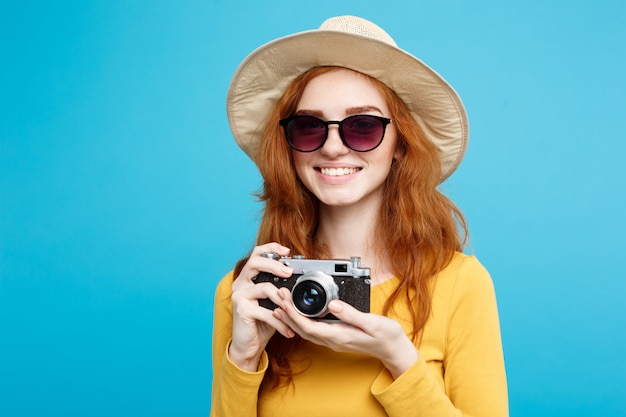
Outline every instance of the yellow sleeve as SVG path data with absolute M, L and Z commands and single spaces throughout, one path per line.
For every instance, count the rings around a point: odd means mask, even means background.
M 231 288 L 233 280 L 232 272 L 224 277 L 218 285 L 215 296 L 214 321 L 212 347 L 213 380 L 212 393 L 211 417 L 253 417 L 257 415 L 257 405 L 259 388 L 268 365 L 268 357 L 264 351 L 257 372 L 249 372 L 242 370 L 229 360 L 227 353 L 232 331 L 232 317 Z
M 451 284 L 441 286 L 446 293 L 432 299 L 442 305 L 433 306 L 433 310 L 446 313 L 443 367 L 444 377 L 443 387 L 432 374 L 426 362 L 420 357 L 414 366 L 394 381 L 385 370 L 379 375 L 372 386 L 372 393 L 384 407 L 389 416 L 416 416 L 442 417 L 446 416 L 499 417 L 508 416 L 508 395 L 498 315 L 494 288 L 490 275 L 474 257 L 464 257 L 458 267 L 451 268 L 454 276 L 446 277 Z

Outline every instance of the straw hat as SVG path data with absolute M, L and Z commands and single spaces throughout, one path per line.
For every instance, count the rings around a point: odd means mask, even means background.
M 261 46 L 245 58 L 236 71 L 232 79 L 227 96 L 227 113 L 231 130 L 237 143 L 252 160 L 256 161 L 263 123 L 289 83 L 297 76 L 313 67 L 320 66 L 341 66 L 369 75 L 381 81 L 393 90 L 406 104 L 425 133 L 438 147 L 441 153 L 443 182 L 458 167 L 465 153 L 469 136 L 467 114 L 459 96 L 443 78 L 417 58 L 397 47 L 396 43 L 383 29 L 364 19 L 353 16 L 341 16 L 328 19 L 318 29 L 298 33 L 280 38 Z

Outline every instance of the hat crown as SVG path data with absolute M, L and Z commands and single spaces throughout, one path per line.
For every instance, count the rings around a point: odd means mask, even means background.
M 382 28 L 371 22 L 362 18 L 354 16 L 338 16 L 330 18 L 323 22 L 319 29 L 320 30 L 326 30 L 343 32 L 366 37 L 378 40 L 393 46 L 397 47 L 396 43 Z

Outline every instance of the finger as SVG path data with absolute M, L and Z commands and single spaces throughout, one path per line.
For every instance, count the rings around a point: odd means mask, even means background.
M 291 276 L 293 272 L 293 269 L 274 259 L 264 257 L 259 254 L 250 257 L 242 269 L 239 275 L 235 280 L 233 284 L 233 292 L 241 286 L 246 286 L 252 283 L 252 279 L 256 277 L 261 273 L 265 273 L 283 278 L 287 278 Z
M 319 345 L 325 345 L 324 341 L 313 334 L 307 331 L 296 323 L 289 315 L 286 311 L 281 308 L 276 308 L 273 312 L 273 316 L 278 320 L 284 323 L 291 331 L 300 336 L 304 339 Z M 303 318 L 306 320 L 310 320 L 311 319 Z
M 281 256 L 287 256 L 291 250 L 289 248 L 282 245 L 276 242 L 271 242 L 269 243 L 257 246 L 252 250 L 251 256 L 258 256 L 264 253 L 275 253 Z
M 263 323 L 278 331 L 286 337 L 293 337 L 295 333 L 291 330 L 287 324 L 274 317 L 271 310 L 258 304 L 258 298 L 272 298 L 278 301 L 279 299 L 274 295 L 277 290 L 272 284 L 264 283 L 249 289 L 243 290 L 233 295 L 233 321 L 241 324 L 245 327 L 253 326 L 256 327 L 256 323 Z
M 294 333 L 285 322 L 276 319 L 272 314 L 273 311 L 258 304 L 259 299 L 268 299 L 277 305 L 283 301 L 278 294 L 278 288 L 269 283 L 261 283 L 241 290 L 233 294 L 233 312 L 239 317 L 247 317 L 256 320 L 262 321 L 272 326 L 282 334 L 287 337 L 293 337 Z
M 304 315 L 299 311 L 298 311 L 294 305 L 291 292 L 286 288 L 282 288 L 278 291 L 278 295 L 283 301 L 278 305 L 288 314 L 292 321 L 300 327 L 309 329 L 315 327 L 320 328 L 326 328 L 329 323 L 317 320 L 315 320 Z M 316 323 L 320 323 L 319 327 Z
M 404 330 L 399 322 L 383 316 L 361 312 L 348 303 L 338 300 L 333 300 L 329 305 L 329 311 L 344 323 L 348 324 L 360 330 L 366 335 L 374 340 L 388 339 L 405 336 Z
M 261 282 L 249 288 L 242 291 L 243 295 L 249 300 L 253 300 L 268 299 L 275 305 L 274 308 L 281 305 L 284 301 L 280 294 L 279 289 L 274 284 L 267 282 Z
M 361 329 L 364 329 L 371 320 L 371 315 L 362 312 L 358 310 L 351 305 L 341 300 L 334 300 L 329 303 L 328 308 L 331 313 L 341 321 Z
M 297 312 L 293 307 L 291 299 L 291 293 L 286 288 L 282 288 L 277 291 L 277 293 L 279 300 L 276 304 L 280 307 L 274 310 L 275 316 L 284 322 L 297 333 L 302 334 L 302 324 L 298 324 L 305 322 L 307 319 Z
M 250 277 L 258 275 L 261 272 L 267 272 L 278 276 L 285 277 L 290 276 L 293 270 L 277 260 L 259 255 L 255 255 L 250 257 L 239 275 Z
M 292 338 L 295 336 L 295 332 L 284 322 L 278 318 L 274 315 L 273 311 L 263 308 L 260 309 L 254 318 L 257 320 L 265 323 L 273 328 L 286 338 Z
M 236 291 L 233 291 L 232 297 L 234 303 L 242 301 L 240 300 L 256 301 L 268 298 L 275 303 L 280 303 L 281 299 L 278 295 L 278 291 L 277 287 L 270 283 L 266 282 L 263 282 L 256 285 L 247 286 Z
M 283 300 L 278 304 L 280 308 L 275 310 L 275 314 L 280 315 L 281 320 L 287 324 L 291 329 L 305 339 L 320 345 L 326 345 L 324 340 L 326 335 L 330 329 L 327 329 L 331 324 L 306 317 L 296 310 L 292 303 L 291 294 L 286 288 L 281 288 L 278 294 Z
M 281 289 L 277 295 L 285 299 L 279 305 L 285 313 L 284 321 L 297 333 L 306 339 L 317 343 L 336 348 L 347 343 L 352 344 L 360 344 L 368 342 L 382 325 L 379 321 L 382 317 L 361 312 L 349 304 L 335 299 L 329 303 L 329 311 L 340 320 L 322 321 L 308 318 L 299 313 L 293 305 L 291 295 L 286 289 Z

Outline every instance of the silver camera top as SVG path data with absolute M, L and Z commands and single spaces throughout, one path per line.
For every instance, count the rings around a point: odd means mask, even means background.
M 302 256 L 297 255 L 292 257 L 281 257 L 274 253 L 263 253 L 261 256 L 277 260 L 290 267 L 294 270 L 293 274 L 305 274 L 309 272 L 318 271 L 333 276 L 369 277 L 370 277 L 370 268 L 359 265 L 361 261 L 360 257 L 351 257 L 349 260 L 345 259 L 333 259 L 325 260 L 307 259 Z

